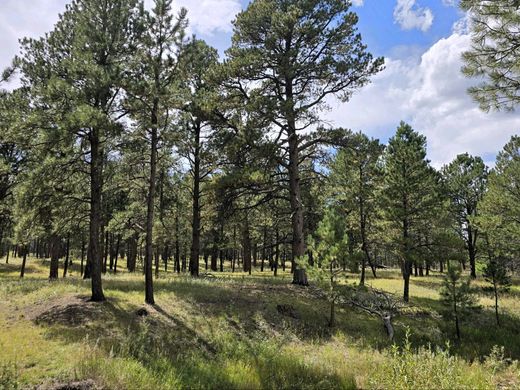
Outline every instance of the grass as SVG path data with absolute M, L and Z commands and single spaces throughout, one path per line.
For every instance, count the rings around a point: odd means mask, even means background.
M 275 278 L 267 272 L 254 272 L 252 276 L 226 272 L 196 279 L 163 272 L 155 284 L 157 306 L 143 306 L 143 275 L 122 272 L 104 276 L 104 287 L 108 302 L 101 304 L 83 302 L 89 294 L 89 282 L 81 280 L 75 263 L 70 277 L 52 283 L 47 280 L 48 262 L 29 258 L 26 278 L 19 280 L 20 259 L 11 259 L 9 266 L 0 261 L 0 389 L 24 388 L 46 383 L 91 380 L 107 389 L 191 388 L 262 389 L 293 388 L 297 389 L 412 388 L 520 388 L 519 365 L 514 361 L 520 358 L 520 290 L 518 280 L 503 300 L 503 327 L 495 328 L 491 298 L 480 280 L 473 285 L 483 308 L 462 325 L 463 339 L 461 343 L 454 343 L 452 326 L 441 318 L 438 291 L 443 278 L 439 274 L 411 280 L 411 304 L 397 320 L 395 345 L 387 340 L 379 320 L 350 307 L 338 307 L 336 328 L 327 327 L 328 304 L 307 288 L 292 286 L 288 272 Z M 383 270 L 378 279 L 369 279 L 367 283 L 390 292 L 401 293 L 402 281 L 397 271 Z M 297 318 L 281 314 L 276 307 L 283 304 L 293 306 Z M 141 318 L 135 313 L 144 307 L 150 314 Z M 352 283 L 358 278 L 354 275 L 349 275 Z

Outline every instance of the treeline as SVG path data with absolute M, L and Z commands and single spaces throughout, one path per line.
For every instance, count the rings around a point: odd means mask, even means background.
M 135 0 L 73 0 L 50 33 L 39 39 L 22 39 L 21 52 L 4 73 L 4 80 L 16 80 L 18 87 L 0 96 L 0 257 L 12 250 L 25 259 L 31 251 L 36 257 L 50 258 L 50 278 L 57 278 L 60 259 L 64 259 L 64 277 L 73 258 L 79 260 L 81 274 L 92 281 L 92 300 L 103 301 L 102 273 L 118 271 L 118 259 L 125 257 L 128 271 L 144 270 L 147 303 L 154 303 L 153 280 L 163 268 L 198 276 L 202 267 L 217 273 L 226 267 L 251 273 L 253 267 L 278 272 L 290 268 L 294 283 L 307 285 L 307 271 L 317 267 L 360 272 L 360 283 L 364 284 L 366 268 L 376 277 L 378 267 L 400 266 L 404 281 L 404 300 L 409 300 L 409 277 L 427 274 L 434 268 L 443 272 L 451 262 L 468 268 L 475 278 L 480 260 L 508 272 L 516 270 L 518 233 L 519 139 L 514 137 L 499 156 L 495 168 L 489 172 L 481 158 L 463 154 L 438 172 L 426 158 L 426 139 L 403 122 L 386 146 L 360 133 L 324 127 L 320 117 L 331 95 L 346 100 L 383 68 L 383 59 L 370 56 L 356 29 L 357 17 L 343 0 L 254 0 L 235 20 L 232 44 L 221 62 L 216 50 L 197 37 L 187 37 L 188 12 L 172 12 L 172 0 L 156 0 L 151 11 Z

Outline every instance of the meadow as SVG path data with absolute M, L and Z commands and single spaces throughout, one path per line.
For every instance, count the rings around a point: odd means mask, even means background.
M 10 258 L 10 264 L 0 263 L 0 389 L 39 388 L 45 389 L 72 388 L 137 389 L 180 388 L 272 389 L 279 388 L 372 388 L 379 389 L 394 388 L 491 389 L 520 388 L 520 371 L 517 361 L 520 357 L 520 286 L 517 279 L 509 293 L 501 301 L 502 326 L 498 328 L 494 323 L 493 302 L 482 280 L 473 284 L 474 293 L 479 296 L 480 309 L 462 323 L 462 341 L 455 342 L 453 325 L 444 321 L 438 293 L 443 276 L 437 274 L 412 280 L 411 302 L 395 320 L 396 337 L 393 343 L 388 340 L 379 319 L 346 305 L 338 307 L 336 328 L 327 327 L 328 304 L 321 296 L 317 287 L 292 286 L 289 272 L 273 278 L 270 272 L 206 274 L 199 279 L 163 272 L 156 282 L 156 306 L 143 305 L 144 282 L 141 273 L 107 274 L 103 280 L 108 302 L 100 304 L 88 302 L 90 283 L 81 279 L 75 262 L 70 277 L 51 282 L 47 280 L 48 261 L 29 259 L 24 281 L 19 278 L 20 260 Z M 400 293 L 402 281 L 397 270 L 383 270 L 377 279 L 368 279 L 368 284 L 389 292 Z M 351 274 L 347 280 L 353 283 L 358 279 Z

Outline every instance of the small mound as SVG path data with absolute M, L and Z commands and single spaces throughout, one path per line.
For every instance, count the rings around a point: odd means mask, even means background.
M 80 326 L 98 318 L 102 313 L 102 309 L 99 303 L 90 302 L 87 297 L 77 296 L 67 296 L 54 301 L 49 302 L 44 305 L 35 306 L 27 313 L 28 318 L 32 320 L 37 324 L 45 324 L 49 325 L 56 324 L 71 326 Z

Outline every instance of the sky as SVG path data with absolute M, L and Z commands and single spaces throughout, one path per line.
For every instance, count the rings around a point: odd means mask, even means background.
M 488 165 L 493 165 L 495 157 L 512 135 L 520 131 L 520 115 L 516 113 L 483 113 L 466 93 L 467 88 L 477 81 L 463 77 L 460 71 L 462 65 L 461 54 L 470 47 L 470 37 L 467 32 L 466 17 L 457 7 L 457 0 L 352 0 L 352 10 L 359 15 L 358 29 L 373 56 L 385 56 L 386 68 L 372 79 L 372 83 L 357 92 L 349 102 L 342 103 L 334 99 L 329 100 L 330 110 L 322 114 L 327 124 L 363 132 L 385 143 L 403 119 L 428 138 L 428 156 L 434 166 L 440 167 L 464 152 L 481 156 Z M 6 67 L 18 50 L 18 39 L 25 36 L 37 37 L 51 30 L 69 0 L 0 0 L 0 69 Z M 217 48 L 222 55 L 230 44 L 233 20 L 236 14 L 248 6 L 249 0 L 176 0 L 175 5 L 187 7 L 190 21 L 190 32 Z M 153 0 L 144 0 L 149 4 Z

